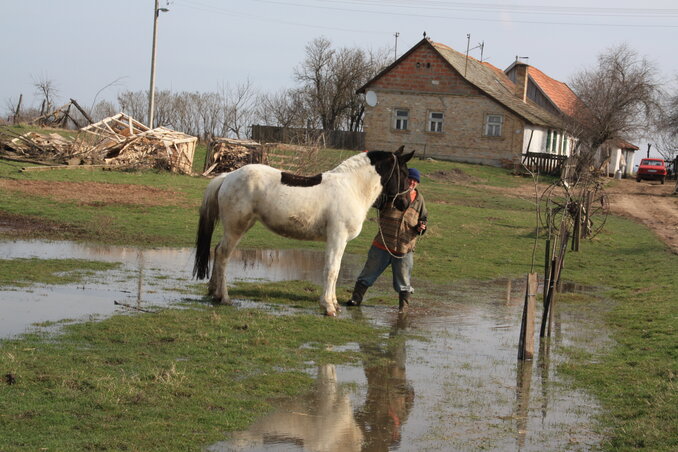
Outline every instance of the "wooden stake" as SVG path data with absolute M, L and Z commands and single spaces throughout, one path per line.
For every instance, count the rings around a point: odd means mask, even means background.
M 519 342 L 518 360 L 532 359 L 534 355 L 534 327 L 535 313 L 536 295 L 538 284 L 538 277 L 536 273 L 530 273 L 527 277 L 527 283 L 523 313 L 521 325 L 521 330 Z
M 17 121 L 20 116 L 20 113 L 23 96 L 21 93 L 19 99 L 13 118 L 13 124 L 17 124 Z

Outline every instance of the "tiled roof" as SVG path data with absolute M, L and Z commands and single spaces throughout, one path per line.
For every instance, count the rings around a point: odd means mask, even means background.
M 524 102 L 515 95 L 515 85 L 506 75 L 503 71 L 486 62 L 481 62 L 454 50 L 446 45 L 429 41 L 429 42 L 447 62 L 469 82 L 477 87 L 503 105 L 534 125 L 558 127 L 560 120 L 531 101 Z
M 609 142 L 620 149 L 639 150 L 639 147 L 632 144 L 620 138 L 614 138 L 610 140 L 609 141 Z
M 581 108 L 581 102 L 568 85 L 552 78 L 548 76 L 533 66 L 528 66 L 528 74 L 543 92 L 553 103 L 558 109 L 569 116 L 573 116 L 578 108 Z

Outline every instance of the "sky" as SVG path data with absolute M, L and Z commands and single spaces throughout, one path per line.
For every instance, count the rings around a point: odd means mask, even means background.
M 659 79 L 669 84 L 678 78 L 678 4 L 673 0 L 647 0 L 643 2 L 624 0 L 489 0 L 460 2 L 439 0 L 238 0 L 159 0 L 159 6 L 170 10 L 159 14 L 156 73 L 156 90 L 208 92 L 250 81 L 259 92 L 273 92 L 294 86 L 293 69 L 303 61 L 306 44 L 323 35 L 337 48 L 387 49 L 399 57 L 422 39 L 424 31 L 430 38 L 464 53 L 469 46 L 469 55 L 480 59 L 479 43 L 484 43 L 482 59 L 504 70 L 519 56 L 551 77 L 567 83 L 578 71 L 595 66 L 597 56 L 608 48 L 624 43 L 655 64 Z M 50 80 L 57 90 L 56 104 L 65 104 L 71 97 L 87 108 L 102 99 L 114 101 L 118 92 L 149 90 L 154 10 L 154 0 L 0 0 L 0 113 L 5 114 L 23 93 L 24 106 L 40 106 L 34 83 Z

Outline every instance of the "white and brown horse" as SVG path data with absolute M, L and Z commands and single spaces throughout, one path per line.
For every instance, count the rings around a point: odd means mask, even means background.
M 210 243 L 217 219 L 221 219 L 224 234 L 215 250 L 214 262 L 209 284 L 209 294 L 222 303 L 229 303 L 226 272 L 228 260 L 241 238 L 258 220 L 271 230 L 283 236 L 303 240 L 326 241 L 326 251 L 324 277 L 324 290 L 320 302 L 327 315 L 334 316 L 339 309 L 336 297 L 336 283 L 346 243 L 359 235 L 369 209 L 380 195 L 388 197 L 398 209 L 405 210 L 409 204 L 409 196 L 402 196 L 408 191 L 407 164 L 414 152 L 404 155 L 402 146 L 397 152 L 372 151 L 355 155 L 331 170 L 311 177 L 296 176 L 265 165 L 251 164 L 217 177 L 207 185 L 201 209 L 196 241 L 196 254 L 193 274 L 199 279 L 205 279 L 209 273 Z

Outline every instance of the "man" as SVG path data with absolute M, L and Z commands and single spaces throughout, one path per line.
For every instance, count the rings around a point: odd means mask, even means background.
M 366 291 L 390 264 L 392 268 L 394 289 L 399 293 L 399 312 L 406 312 L 410 299 L 410 294 L 414 291 L 410 283 L 413 261 L 413 252 L 416 244 L 417 238 L 425 232 L 427 227 L 427 211 L 423 197 L 417 188 L 420 182 L 420 172 L 415 168 L 410 168 L 408 174 L 409 190 L 404 196 L 410 196 L 410 206 L 403 212 L 393 207 L 391 203 L 385 202 L 383 206 L 378 206 L 378 220 L 379 230 L 368 253 L 367 260 L 362 271 L 357 279 L 351 299 L 345 304 L 349 306 L 360 306 Z

